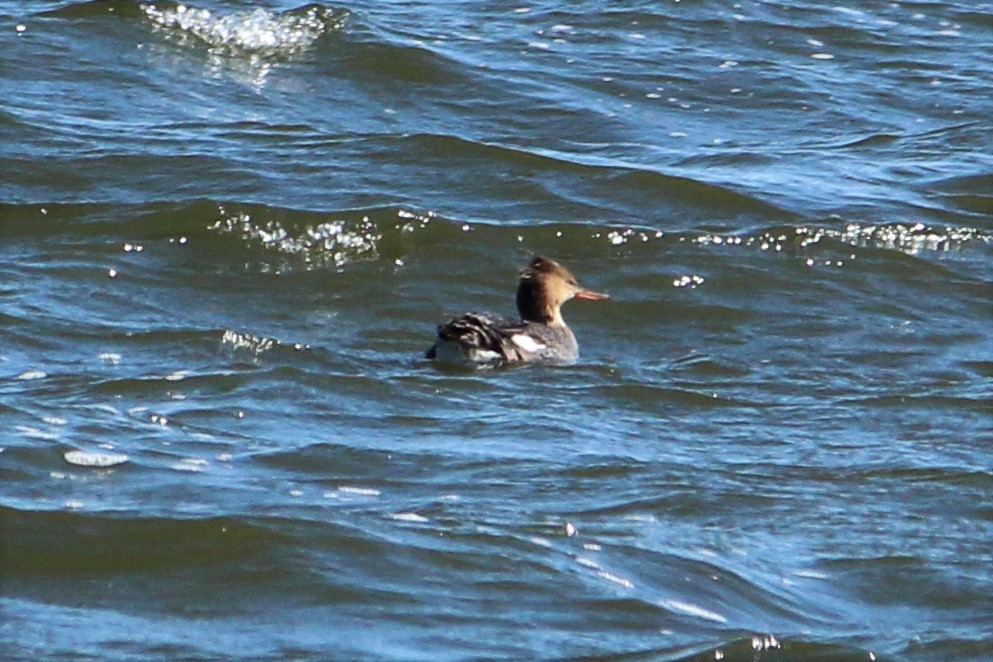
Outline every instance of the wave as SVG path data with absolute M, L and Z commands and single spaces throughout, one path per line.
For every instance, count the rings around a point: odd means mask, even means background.
M 326 514 L 293 520 L 275 515 L 255 517 L 157 515 L 132 516 L 111 512 L 23 510 L 0 505 L 0 529 L 10 533 L 3 544 L 5 577 L 12 599 L 20 600 L 28 613 L 34 599 L 48 604 L 50 609 L 71 608 L 84 598 L 89 609 L 116 605 L 105 589 L 110 581 L 117 600 L 130 600 L 145 583 L 167 581 L 183 590 L 190 585 L 203 588 L 195 607 L 187 604 L 179 615 L 172 610 L 179 597 L 167 592 L 113 611 L 117 617 L 142 618 L 166 612 L 182 628 L 204 617 L 230 625 L 240 615 L 262 607 L 261 594 L 267 607 L 281 609 L 300 604 L 350 606 L 358 613 L 385 608 L 429 624 L 435 603 L 412 595 L 405 578 L 457 573 L 477 578 L 477 589 L 447 588 L 468 600 L 477 599 L 476 590 L 501 597 L 527 595 L 527 608 L 554 607 L 561 593 L 527 583 L 494 579 L 493 570 L 513 561 L 515 568 L 559 578 L 567 584 L 581 578 L 617 584 L 620 591 L 633 592 L 621 576 L 602 569 L 596 561 L 542 545 L 499 526 L 458 528 L 453 522 L 434 523 L 397 519 L 397 529 L 388 535 L 362 518 L 362 525 L 329 521 Z M 783 655 L 809 661 L 866 659 L 866 653 L 809 639 L 728 627 L 719 615 L 696 603 L 714 603 L 713 597 L 648 599 L 635 588 L 633 596 L 584 597 L 574 607 L 594 611 L 606 619 L 631 619 L 636 624 L 647 618 L 683 625 L 700 644 L 610 653 L 609 660 L 664 659 L 673 661 L 782 659 Z M 745 583 L 729 591 L 731 600 L 763 610 L 777 610 Z M 677 585 L 714 568 L 679 565 L 660 578 Z M 441 597 L 441 590 L 425 579 L 421 595 Z M 376 499 L 375 492 L 350 491 L 356 501 Z M 508 615 L 503 622 L 508 627 L 520 627 L 520 619 Z M 245 602 L 234 606 L 224 602 L 240 592 Z M 60 544 L 51 545 L 51 531 L 60 531 Z M 438 526 L 443 537 L 417 528 Z M 211 638 L 195 646 L 217 645 Z M 33 582 L 34 593 L 22 589 Z M 163 635 L 152 631 L 151 640 Z M 204 653 L 196 647 L 189 654 Z
M 953 205 L 961 209 L 987 218 L 993 216 L 993 174 L 984 173 L 949 178 L 935 182 L 931 185 L 942 197 Z
M 75 236 L 118 241 L 123 252 L 140 255 L 146 243 L 163 241 L 181 246 L 203 241 L 220 250 L 251 254 L 248 263 L 260 271 L 339 269 L 357 262 L 383 259 L 400 263 L 410 252 L 440 246 L 460 246 L 467 250 L 501 247 L 510 252 L 523 253 L 556 244 L 560 253 L 571 254 L 609 251 L 639 254 L 669 249 L 680 244 L 711 250 L 740 250 L 779 254 L 804 260 L 809 265 L 842 266 L 846 256 L 857 257 L 859 248 L 917 256 L 965 251 L 993 246 L 993 233 L 976 227 L 935 226 L 922 223 L 863 224 L 855 221 L 816 224 L 774 225 L 730 233 L 689 230 L 668 232 L 649 227 L 608 222 L 518 223 L 469 222 L 396 206 L 361 208 L 322 212 L 249 203 L 198 201 L 127 206 L 103 204 L 0 204 L 3 232 L 8 236 L 42 237 Z M 688 276 L 681 286 L 694 287 L 704 281 Z
M 260 8 L 219 13 L 173 1 L 142 3 L 131 0 L 93 0 L 39 13 L 42 17 L 78 19 L 111 15 L 127 19 L 145 19 L 154 31 L 182 43 L 200 44 L 215 54 L 246 54 L 265 57 L 293 55 L 311 47 L 324 35 L 342 28 L 350 13 L 346 10 L 327 7 L 316 3 L 280 12 Z
M 291 55 L 311 47 L 325 33 L 340 29 L 349 13 L 314 4 L 294 10 L 278 13 L 259 8 L 216 15 L 207 9 L 198 9 L 172 3 L 141 4 L 144 14 L 156 29 L 183 40 L 192 39 L 203 44 L 213 53 L 246 53 L 265 56 Z
M 722 644 L 696 647 L 679 650 L 664 649 L 610 656 L 609 660 L 667 660 L 671 662 L 712 662 L 717 659 L 729 662 L 747 662 L 789 660 L 802 660 L 806 662 L 863 662 L 877 659 L 874 653 L 832 644 L 822 643 L 799 637 L 777 637 L 772 634 L 757 634 L 750 637 L 731 639 Z M 609 659 L 593 657 L 586 660 Z
M 783 221 L 795 219 L 794 213 L 759 197 L 742 192 L 731 187 L 663 172 L 638 164 L 629 164 L 600 157 L 513 144 L 480 141 L 458 136 L 422 133 L 396 137 L 404 143 L 403 149 L 451 166 L 482 167 L 489 174 L 502 172 L 529 173 L 516 187 L 538 187 L 545 196 L 549 194 L 589 209 L 622 210 L 633 215 L 657 209 L 660 216 L 689 216 L 701 218 L 726 217 L 730 211 L 734 216 Z
M 37 574 L 71 576 L 80 573 L 113 574 L 130 571 L 151 570 L 176 562 L 176 555 L 170 546 L 178 541 L 188 541 L 194 557 L 205 563 L 222 562 L 227 544 L 234 544 L 239 556 L 245 561 L 259 554 L 277 554 L 280 547 L 281 536 L 263 525 L 230 518 L 205 518 L 173 519 L 122 517 L 84 514 L 80 512 L 24 510 L 0 506 L 0 529 L 19 534 L 9 538 L 4 546 L 4 567 L 8 577 Z M 46 543 L 52 530 L 63 531 L 66 535 L 63 544 L 53 548 Z M 47 553 L 38 553 L 46 547 Z
M 39 12 L 36 16 L 49 18 L 72 19 L 82 19 L 110 15 L 128 19 L 139 18 L 143 15 L 141 4 L 135 0 L 89 0 L 91 1 L 73 3 L 52 9 Z

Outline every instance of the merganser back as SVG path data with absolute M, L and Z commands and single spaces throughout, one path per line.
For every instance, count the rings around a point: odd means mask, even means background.
M 589 300 L 607 300 L 610 296 L 582 288 L 568 270 L 553 260 L 537 255 L 521 270 L 516 299 L 520 319 L 516 319 L 489 314 L 469 313 L 456 318 L 438 327 L 438 339 L 426 354 L 426 358 L 447 361 L 482 363 L 507 363 L 530 362 L 568 363 L 576 361 L 579 355 L 578 344 L 573 333 L 562 318 L 561 305 L 574 298 Z

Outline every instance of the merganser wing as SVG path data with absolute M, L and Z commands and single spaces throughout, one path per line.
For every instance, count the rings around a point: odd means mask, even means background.
M 528 354 L 533 354 L 544 349 L 544 345 L 527 335 L 528 324 L 520 320 L 483 313 L 469 313 L 456 318 L 438 327 L 438 342 L 426 353 L 427 358 L 447 360 L 482 362 L 506 361 L 515 362 L 528 360 Z

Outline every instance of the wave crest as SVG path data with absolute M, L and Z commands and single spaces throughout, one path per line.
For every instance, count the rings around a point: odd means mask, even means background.
M 140 5 L 145 16 L 155 28 L 182 39 L 191 38 L 206 45 L 212 53 L 247 53 L 264 56 L 290 55 L 308 49 L 324 34 L 342 27 L 348 15 L 347 11 L 328 8 L 315 4 L 280 13 L 260 8 L 217 15 L 208 9 L 191 7 L 181 4 L 166 4 L 153 3 Z

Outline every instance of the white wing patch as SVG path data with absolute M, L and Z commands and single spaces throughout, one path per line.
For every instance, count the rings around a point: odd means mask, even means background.
M 536 353 L 546 348 L 547 346 L 537 341 L 531 336 L 524 334 L 516 334 L 511 336 L 510 340 L 522 350 L 529 353 Z
M 502 358 L 501 354 L 491 350 L 473 349 L 467 353 L 467 358 L 471 361 L 477 363 L 488 363 L 500 360 Z

